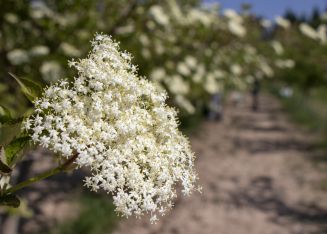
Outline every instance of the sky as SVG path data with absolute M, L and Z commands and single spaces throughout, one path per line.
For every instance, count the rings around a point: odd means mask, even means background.
M 291 9 L 300 14 L 305 13 L 310 15 L 314 6 L 318 7 L 321 11 L 326 9 L 327 5 L 327 0 L 204 0 L 206 3 L 219 2 L 223 10 L 224 9 L 229 8 L 239 10 L 242 3 L 250 3 L 252 6 L 252 12 L 256 13 L 257 15 L 265 17 L 271 19 L 275 18 L 275 16 L 279 15 L 283 15 L 286 9 Z

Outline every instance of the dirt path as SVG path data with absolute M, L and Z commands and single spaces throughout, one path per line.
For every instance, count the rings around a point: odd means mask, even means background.
M 138 220 L 132 219 L 122 221 L 114 234 L 258 234 L 287 234 L 327 233 L 327 191 L 322 189 L 322 184 L 327 182 L 327 169 L 314 166 L 309 158 L 314 154 L 310 145 L 310 136 L 296 128 L 289 123 L 275 100 L 269 97 L 263 97 L 261 101 L 261 110 L 256 113 L 250 111 L 247 104 L 242 107 L 230 107 L 226 112 L 223 122 L 217 123 L 204 123 L 198 135 L 192 138 L 193 148 L 197 155 L 197 168 L 203 190 L 203 194 L 195 194 L 188 198 L 179 198 L 174 209 L 155 225 L 150 225 L 147 219 Z

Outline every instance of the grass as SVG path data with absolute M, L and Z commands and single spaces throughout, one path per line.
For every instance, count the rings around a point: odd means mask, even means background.
M 316 141 L 315 148 L 321 151 L 319 155 L 319 161 L 323 161 L 327 162 L 327 87 L 318 87 L 306 93 L 297 88 L 293 88 L 294 92 L 291 97 L 283 97 L 279 95 L 279 90 L 280 86 L 273 86 L 268 89 L 279 98 L 285 110 L 289 115 L 291 120 L 306 129 L 310 132 L 320 136 L 320 140 Z
M 102 195 L 85 192 L 78 198 L 81 206 L 81 210 L 79 216 L 73 220 L 69 220 L 65 223 L 61 224 L 54 229 L 49 232 L 49 234 L 74 234 L 78 233 L 89 234 L 106 234 L 111 232 L 115 227 L 119 219 L 117 215 L 114 211 L 114 206 L 110 198 L 106 194 Z

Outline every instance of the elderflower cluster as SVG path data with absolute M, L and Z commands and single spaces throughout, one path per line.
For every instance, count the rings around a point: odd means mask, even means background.
M 155 221 L 158 214 L 163 215 L 172 205 L 173 199 L 177 196 L 174 187 L 178 181 L 183 187 L 183 192 L 186 196 L 192 192 L 197 176 L 194 170 L 194 157 L 187 139 L 178 130 L 176 111 L 165 104 L 166 94 L 148 81 L 137 76 L 135 66 L 131 64 L 130 54 L 119 51 L 118 43 L 112 41 L 109 36 L 98 34 L 92 42 L 93 49 L 87 58 L 69 63 L 78 70 L 78 75 L 72 83 L 62 81 L 45 89 L 43 97 L 35 102 L 35 114 L 24 122 L 24 129 L 31 133 L 33 141 L 58 153 L 67 158 L 74 154 L 78 155 L 75 163 L 80 167 L 85 166 L 91 169 L 92 175 L 85 179 L 85 185 L 94 191 L 101 189 L 112 194 L 116 210 L 124 216 L 151 214 L 151 221 Z

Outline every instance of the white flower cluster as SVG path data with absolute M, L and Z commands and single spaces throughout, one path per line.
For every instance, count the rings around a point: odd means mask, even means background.
M 287 29 L 291 26 L 291 22 L 288 20 L 280 16 L 276 16 L 278 17 L 275 17 L 275 21 L 277 25 L 285 29 Z
M 64 80 L 45 89 L 43 97 L 35 102 L 36 110 L 35 114 L 24 122 L 24 129 L 30 132 L 33 140 L 41 145 L 61 154 L 67 158 L 74 154 L 78 154 L 76 162 L 79 167 L 86 166 L 92 170 L 92 176 L 85 178 L 85 185 L 95 191 L 101 189 L 113 195 L 114 203 L 118 212 L 125 216 L 134 215 L 139 216 L 147 213 L 151 214 L 151 221 L 155 221 L 157 213 L 163 215 L 167 209 L 171 207 L 176 194 L 174 187 L 179 181 L 183 187 L 183 192 L 186 196 L 191 193 L 197 178 L 194 168 L 194 157 L 187 139 L 179 132 L 175 110 L 165 105 L 166 93 L 159 91 L 157 87 L 145 79 L 137 77 L 135 67 L 130 62 L 131 58 L 128 53 L 119 51 L 118 43 L 113 42 L 109 36 L 98 34 L 92 43 L 93 47 L 92 51 L 87 58 L 71 62 L 71 66 L 75 67 L 78 71 L 78 75 L 71 84 Z
M 323 24 L 319 25 L 320 26 L 316 29 L 310 26 L 309 24 L 305 23 L 301 23 L 299 26 L 299 30 L 300 30 L 302 34 L 314 40 L 317 40 L 324 44 L 327 42 L 327 26 Z

